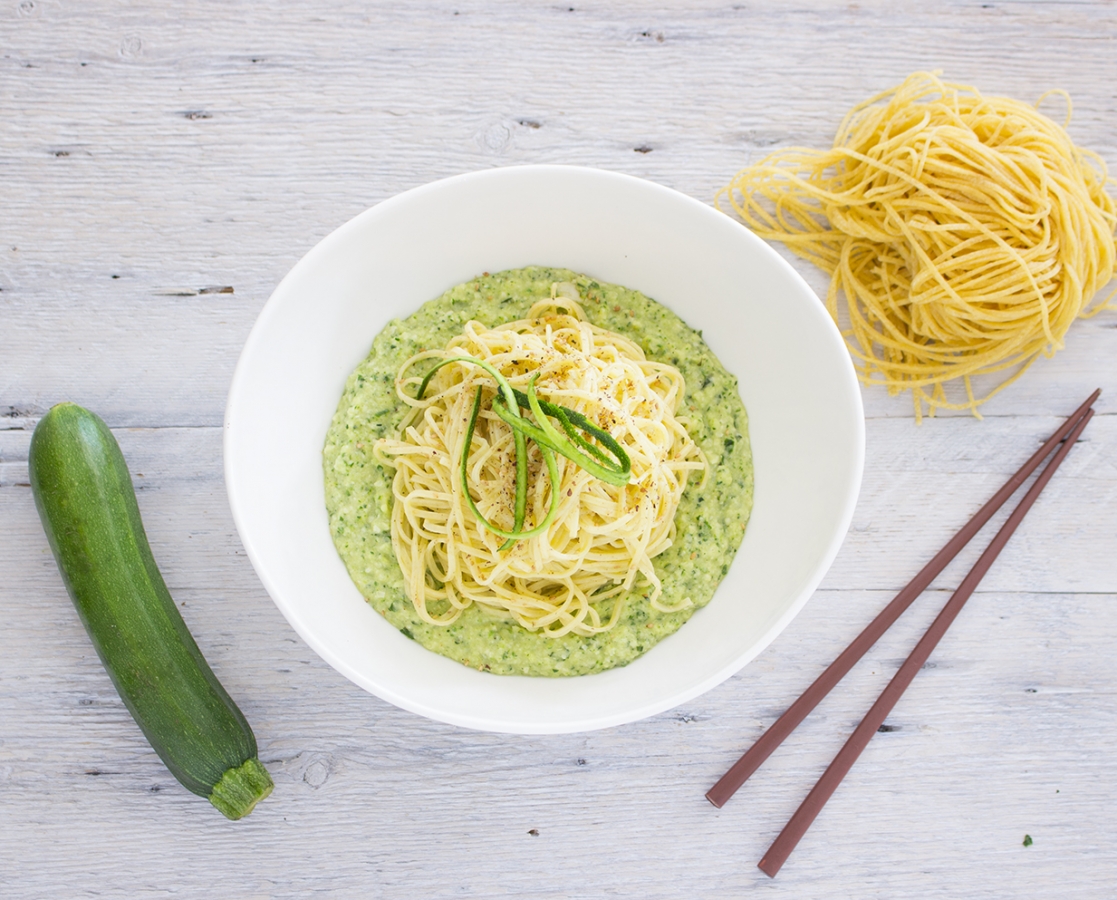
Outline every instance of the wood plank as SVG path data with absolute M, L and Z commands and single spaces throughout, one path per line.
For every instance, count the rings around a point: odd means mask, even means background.
M 1117 165 L 1117 98 L 1112 89 L 1115 2 L 751 2 L 568 3 L 529 7 L 512 0 L 276 4 L 180 3 L 20 0 L 1 14 L 0 428 L 0 895 L 16 897 L 307 897 L 726 898 L 764 889 L 799 898 L 1109 897 L 1116 872 L 1117 685 L 1110 659 L 1117 634 L 1117 468 L 1117 320 L 1112 312 L 1074 324 L 1065 349 L 988 404 L 983 422 L 956 415 L 914 426 L 908 399 L 866 389 L 868 452 L 864 488 L 848 538 L 821 589 L 781 637 L 742 673 L 685 706 L 637 724 L 580 735 L 525 737 L 473 733 L 404 713 L 351 685 L 303 645 L 265 594 L 238 541 L 223 490 L 220 443 L 224 399 L 239 351 L 274 284 L 316 242 L 362 209 L 413 186 L 476 168 L 539 162 L 589 164 L 648 178 L 708 202 L 737 169 L 786 144 L 826 147 L 847 108 L 920 68 L 1023 100 L 1063 87 L 1074 97 L 1073 138 Z M 247 821 L 231 823 L 177 785 L 145 743 L 102 670 L 63 590 L 30 498 L 25 458 L 34 422 L 61 398 L 95 408 L 114 428 L 135 475 L 145 521 L 164 575 L 207 657 L 253 723 L 277 790 Z M 958 561 L 731 803 L 716 811 L 701 796 L 712 782 L 1083 397 L 1101 385 L 1100 413 L 907 695 L 774 884 L 753 866 L 977 553 Z M 792 260 L 817 293 L 827 286 L 822 273 Z
M 392 708 L 346 683 L 298 640 L 266 597 L 241 555 L 222 498 L 219 470 L 212 463 L 192 473 L 176 459 L 213 459 L 221 436 L 217 429 L 134 429 L 118 435 L 142 482 L 139 497 L 164 572 L 204 651 L 257 728 L 264 759 L 276 772 L 285 823 L 260 810 L 248 826 L 220 838 L 262 856 L 247 879 L 225 872 L 237 890 L 250 891 L 262 872 L 277 874 L 292 851 L 309 866 L 308 851 L 339 857 L 321 888 L 369 877 L 367 849 L 344 842 L 336 823 L 360 821 L 370 843 L 412 847 L 427 834 L 465 834 L 439 872 L 461 871 L 479 894 L 495 889 L 500 871 L 552 841 L 579 856 L 621 831 L 620 852 L 632 854 L 670 826 L 674 856 L 666 869 L 616 872 L 613 885 L 664 897 L 665 872 L 687 872 L 697 888 L 760 883 L 735 852 L 709 859 L 710 846 L 748 847 L 748 858 L 757 856 L 947 596 L 931 591 L 732 806 L 716 813 L 701 800 L 703 790 L 885 602 L 888 594 L 853 589 L 820 591 L 776 645 L 730 682 L 678 710 L 632 726 L 587 735 L 530 738 L 484 735 L 439 725 Z M 1016 872 L 1007 883 L 1023 886 L 1032 869 L 1010 856 L 1025 830 L 1081 862 L 1084 886 L 1113 862 L 1105 840 L 1075 846 L 1083 820 L 1111 834 L 1106 804 L 1091 786 L 1113 775 L 1107 744 L 1117 710 L 1106 651 L 1115 636 L 1111 593 L 1064 593 L 980 592 L 890 721 L 899 731 L 880 736 L 829 811 L 796 859 L 794 882 L 808 891 L 838 889 L 832 859 L 862 856 L 866 832 L 884 857 L 915 858 L 948 889 L 961 885 L 944 874 L 959 847 L 951 840 L 926 841 L 923 821 L 946 834 L 964 835 L 971 853 Z M 103 828 L 79 827 L 76 837 L 109 865 L 107 888 L 133 878 L 153 891 L 168 851 L 197 862 L 217 828 L 212 811 L 177 787 L 142 740 L 93 655 L 64 593 L 34 516 L 28 490 L 16 476 L 0 491 L 0 513 L 24 537 L 4 548 L 0 571 L 20 571 L 20 579 L 0 585 L 0 627 L 12 647 L 0 663 L 0 719 L 6 723 L 2 754 L 4 801 L 31 847 L 46 848 L 95 810 L 131 846 L 156 821 L 159 841 L 125 857 Z M 389 889 L 419 882 L 450 891 L 439 875 L 426 883 L 423 856 L 376 856 L 377 882 Z M 501 836 L 500 848 L 477 866 L 478 832 Z M 867 831 L 824 831 L 835 815 L 865 824 Z M 973 470 L 1003 465 L 1003 459 L 977 453 L 965 460 Z M 509 881 L 511 895 L 536 896 L 526 873 Z M 77 873 L 64 864 L 42 885 L 60 887 Z M 477 821 L 476 784 L 483 784 L 487 810 Z M 307 874 L 286 885 L 292 891 L 320 877 Z M 299 825 L 296 846 L 283 838 L 292 822 Z M 961 419 L 952 426 L 989 427 Z M 427 774 L 415 785 L 416 764 Z
M 941 419 L 917 428 L 904 419 L 879 419 L 868 422 L 868 449 L 862 493 L 844 545 L 822 586 L 833 590 L 900 589 L 1059 425 L 1060 419 L 1035 418 Z M 1117 593 L 1117 568 L 1106 549 L 1117 531 L 1117 471 L 1112 450 L 1117 444 L 1117 415 L 1099 415 L 1093 421 L 986 578 L 982 591 L 1092 592 Z M 189 574 L 202 569 L 223 580 L 242 570 L 238 583 L 252 583 L 224 496 L 220 428 L 162 428 L 116 430 L 130 467 L 153 548 L 171 586 L 190 583 Z M 13 524 L 13 536 L 0 550 L 11 562 L 36 556 L 45 547 L 30 495 L 26 473 L 27 431 L 0 432 L 0 514 Z M 939 587 L 957 584 L 1011 508 L 1011 503 L 936 582 Z
M 209 23 L 229 12 L 215 4 L 191 4 L 180 21 L 148 21 L 104 3 L 71 7 L 38 5 L 11 28 L 11 50 L 4 62 L 10 127 L 0 134 L 10 219 L 0 251 L 0 302 L 7 325 L 0 335 L 0 409 L 19 420 L 62 397 L 93 403 L 96 384 L 113 425 L 217 424 L 236 356 L 268 292 L 304 251 L 358 211 L 405 188 L 469 169 L 528 162 L 569 162 L 626 170 L 707 200 L 736 169 L 776 146 L 795 142 L 824 147 L 846 107 L 919 67 L 942 66 L 950 77 L 1026 98 L 1060 85 L 1077 97 L 1074 137 L 1112 159 L 1117 157 L 1117 111 L 1092 74 L 1108 65 L 1106 35 L 1117 29 L 1114 7 L 952 4 L 930 12 L 909 4 L 898 19 L 876 4 L 842 14 L 827 3 L 790 10 L 768 3 L 750 12 L 719 7 L 653 12 L 637 5 L 564 12 L 558 8 L 502 21 L 508 45 L 564 47 L 560 55 L 520 51 L 479 61 L 472 48 L 484 43 L 500 13 L 481 4 L 460 12 L 439 4 L 414 12 L 332 10 L 315 19 L 309 44 L 302 16 L 260 23 L 251 17 L 217 36 Z M 1117 338 L 1112 313 L 1075 325 L 1070 350 L 1028 375 L 1029 390 L 1013 389 L 988 407 L 989 415 L 1051 414 L 1097 385 L 1097 360 L 1112 358 Z M 911 416 L 909 403 L 874 389 L 865 395 L 870 415 Z M 847 61 L 872 48 L 872 69 L 852 72 Z M 817 291 L 826 279 L 796 261 Z M 229 287 L 236 293 L 174 296 L 185 292 Z M 987 28 L 996 28 L 998 45 L 987 47 Z M 797 77 L 772 77 L 791 64 Z
M 327 671 L 302 644 L 284 643 L 261 606 L 237 624 L 237 653 L 215 664 L 255 725 L 264 757 L 277 781 L 276 794 L 244 823 L 231 824 L 173 783 L 129 719 L 95 659 L 30 640 L 55 668 L 51 689 L 34 691 L 6 670 L 0 697 L 7 728 L 0 763 L 7 821 L 19 840 L 0 851 L 8 875 L 30 880 L 46 896 L 62 895 L 96 859 L 98 888 L 110 895 L 145 896 L 160 890 L 169 874 L 187 894 L 218 888 L 241 897 L 265 884 L 268 896 L 374 887 L 386 896 L 423 895 L 568 896 L 589 872 L 581 861 L 608 844 L 618 861 L 594 875 L 595 890 L 677 898 L 680 879 L 698 896 L 723 896 L 764 882 L 752 865 L 907 650 L 941 593 L 915 612 L 726 808 L 716 812 L 701 796 L 710 783 L 813 674 L 807 660 L 820 664 L 847 639 L 850 613 L 863 620 L 887 598 L 884 594 L 822 594 L 772 650 L 730 682 L 682 708 L 635 725 L 584 735 L 529 737 L 485 735 L 439 725 L 391 708 Z M 1103 786 L 1117 775 L 1108 740 L 1117 712 L 1107 650 L 1117 636 L 1109 610 L 1115 596 L 1010 595 L 977 596 L 889 722 L 899 730 L 878 736 L 779 880 L 794 895 L 827 896 L 886 868 L 896 897 L 967 895 L 1026 895 L 1039 864 L 1020 847 L 1024 833 L 1034 835 L 1037 857 L 1058 859 L 1059 879 L 1071 896 L 1089 896 L 1117 863 L 1114 826 Z M 236 867 L 214 867 L 213 854 L 243 861 Z M 50 850 L 64 841 L 82 851 L 58 855 Z M 670 838 L 670 852 L 650 853 L 648 848 Z M 68 630 L 45 626 L 44 636 Z

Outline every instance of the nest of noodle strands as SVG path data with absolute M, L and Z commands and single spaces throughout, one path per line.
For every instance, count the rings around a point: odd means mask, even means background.
M 826 305 L 843 332 L 864 383 L 886 385 L 892 394 L 911 389 L 917 420 L 939 408 L 972 410 L 1019 377 L 1040 355 L 1053 356 L 1074 318 L 1090 315 L 1111 304 L 1092 302 L 1099 289 L 1114 277 L 1116 254 L 1117 216 L 1103 159 L 1074 145 L 1065 129 L 1031 106 L 1005 97 L 983 97 L 973 88 L 941 82 L 935 73 L 914 73 L 899 86 L 855 106 L 846 116 L 829 151 L 789 147 L 739 172 L 720 194 L 758 236 L 785 242 L 792 251 L 832 274 Z M 993 387 L 978 397 L 972 379 L 992 375 Z M 944 383 L 961 381 L 956 391 L 949 400 Z M 839 318 L 839 295 L 846 299 Z

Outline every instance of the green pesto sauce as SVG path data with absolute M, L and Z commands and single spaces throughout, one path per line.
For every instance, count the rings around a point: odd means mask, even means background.
M 468 666 L 498 674 L 565 676 L 593 673 L 629 663 L 683 625 L 696 609 L 708 604 L 742 540 L 752 506 L 753 474 L 746 415 L 736 384 L 701 338 L 674 313 L 638 292 L 562 269 L 530 267 L 483 276 L 453 288 L 403 320 L 392 320 L 374 340 L 369 355 L 350 376 L 327 435 L 324 458 L 327 509 L 334 542 L 356 586 L 372 606 L 406 637 Z M 394 376 L 405 360 L 422 349 L 442 347 L 472 319 L 491 327 L 525 317 L 533 302 L 550 296 L 554 281 L 576 284 L 588 318 L 596 325 L 622 333 L 639 343 L 649 358 L 676 365 L 687 381 L 684 413 L 695 425 L 690 431 L 712 467 L 703 491 L 694 478 L 683 495 L 676 517 L 677 541 L 652 561 L 663 585 L 662 602 L 668 607 L 689 596 L 694 606 L 676 613 L 662 613 L 651 607 L 639 586 L 626 599 L 621 621 L 601 635 L 548 638 L 471 606 L 451 626 L 433 626 L 421 621 L 405 593 L 403 578 L 391 547 L 390 526 L 393 470 L 379 465 L 371 454 L 376 439 L 395 434 L 406 410 L 395 394 Z

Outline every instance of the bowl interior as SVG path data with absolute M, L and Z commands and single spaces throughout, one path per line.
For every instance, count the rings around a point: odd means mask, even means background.
M 277 287 L 252 330 L 234 375 L 225 416 L 225 468 L 230 501 L 241 539 L 267 591 L 299 634 L 337 670 L 378 696 L 411 711 L 465 727 L 523 733 L 582 731 L 632 721 L 681 704 L 736 672 L 764 648 L 801 608 L 831 563 L 849 524 L 860 483 L 865 443 L 860 395 L 848 353 L 820 301 L 789 265 L 744 227 L 693 198 L 630 176 L 574 167 L 530 166 L 487 170 L 430 184 L 385 201 L 342 226 L 307 254 Z M 698 330 L 738 381 L 749 416 L 756 477 L 754 509 L 744 542 L 714 599 L 675 634 L 626 667 L 590 676 L 560 679 L 495 676 L 467 669 L 404 638 L 363 601 L 333 547 L 325 509 L 321 454 L 325 435 L 348 375 L 385 324 L 479 273 L 533 264 L 561 266 L 639 290 L 670 307 Z

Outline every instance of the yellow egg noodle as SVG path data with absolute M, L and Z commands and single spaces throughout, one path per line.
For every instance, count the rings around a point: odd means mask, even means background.
M 527 318 L 490 329 L 473 320 L 445 348 L 425 350 L 405 361 L 396 378 L 396 395 L 412 409 L 397 438 L 383 438 L 376 443 L 376 459 L 395 469 L 391 518 L 393 548 L 404 575 L 406 591 L 420 618 L 433 625 L 451 625 L 470 604 L 547 636 L 596 634 L 610 629 L 621 617 L 624 596 L 640 580 L 653 607 L 668 612 L 690 606 L 689 598 L 669 608 L 658 601 L 662 586 L 650 560 L 675 540 L 675 511 L 692 472 L 709 470 L 701 450 L 689 437 L 686 418 L 677 415 L 686 393 L 683 375 L 671 365 L 650 361 L 635 342 L 587 322 L 573 285 L 555 284 L 551 296 L 532 305 Z M 507 544 L 472 513 L 458 476 L 476 390 L 482 385 L 485 400 L 469 445 L 467 479 L 472 498 L 484 518 L 506 531 L 513 528 L 515 450 L 512 429 L 488 406 L 498 387 L 483 367 L 461 360 L 435 371 L 421 400 L 415 395 L 427 372 L 444 360 L 467 355 L 494 367 L 515 389 L 526 390 L 533 377 L 540 398 L 576 411 L 614 437 L 632 461 L 628 485 L 611 485 L 559 455 L 559 506 L 546 533 Z M 528 452 L 529 490 L 524 528 L 544 521 L 551 503 L 551 488 L 539 447 L 532 443 Z M 610 599 L 608 618 L 597 607 Z
M 839 322 L 838 296 L 843 294 L 849 323 L 844 333 L 864 383 L 886 385 L 892 394 L 911 388 L 917 419 L 937 408 L 972 410 L 1020 376 L 1041 353 L 1049 356 L 1062 347 L 1065 333 L 1075 317 L 1093 314 L 1107 304 L 1090 305 L 1097 291 L 1115 276 L 1117 217 L 1104 162 L 1095 154 L 1075 146 L 1064 129 L 1031 106 L 1005 97 L 982 97 L 975 88 L 945 83 L 932 73 L 915 73 L 898 86 L 855 106 L 846 116 L 829 151 L 789 147 L 739 172 L 721 193 L 747 225 L 763 238 L 784 241 L 792 251 L 832 274 L 826 307 Z M 973 377 L 1008 372 L 984 397 L 975 396 Z M 962 378 L 965 400 L 949 401 L 943 383 Z

